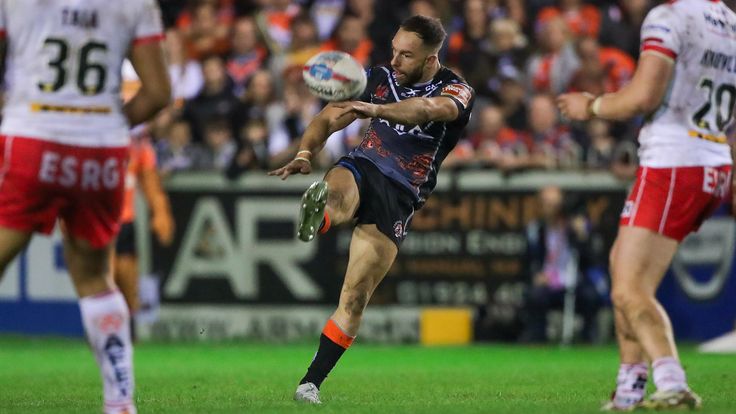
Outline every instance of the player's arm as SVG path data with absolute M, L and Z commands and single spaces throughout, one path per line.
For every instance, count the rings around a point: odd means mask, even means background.
M 572 120 L 584 121 L 594 117 L 610 120 L 624 120 L 640 114 L 648 114 L 660 107 L 672 77 L 674 62 L 671 58 L 658 52 L 644 51 L 641 55 L 638 65 L 631 82 L 616 92 L 602 95 L 598 97 L 584 93 L 572 93 L 560 95 L 556 100 L 563 115 Z
M 141 86 L 136 95 L 125 104 L 123 109 L 130 125 L 137 125 L 150 119 L 160 110 L 170 103 L 171 97 L 171 87 L 162 47 L 161 42 L 155 41 L 132 46 L 129 58 L 141 82 Z
M 162 187 L 158 173 L 155 168 L 142 170 L 138 175 L 139 184 L 148 205 L 152 212 L 151 219 L 151 228 L 161 244 L 165 246 L 170 245 L 173 239 L 174 231 L 174 223 L 168 198 Z
M 308 174 L 311 172 L 311 160 L 322 148 L 328 137 L 335 132 L 344 128 L 357 119 L 357 115 L 351 115 L 343 116 L 343 110 L 335 103 L 330 103 L 312 119 L 302 136 L 299 148 L 295 158 L 284 166 L 268 173 L 268 175 L 275 176 L 279 176 L 282 180 L 295 173 Z
M 455 120 L 460 112 L 456 103 L 452 98 L 445 96 L 419 97 L 406 99 L 395 103 L 385 104 L 374 104 L 357 101 L 338 103 L 334 105 L 342 110 L 341 116 L 354 116 L 360 118 L 381 118 L 394 123 L 409 125 L 420 125 L 431 121 L 448 122 Z

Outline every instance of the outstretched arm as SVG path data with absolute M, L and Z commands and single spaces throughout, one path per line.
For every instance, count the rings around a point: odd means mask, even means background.
M 334 103 L 330 103 L 318 114 L 314 118 L 307 127 L 302 137 L 298 152 L 296 157 L 284 166 L 268 173 L 268 175 L 277 176 L 284 180 L 290 175 L 295 173 L 308 174 L 311 172 L 311 158 L 321 150 L 328 137 L 333 133 L 346 127 L 356 119 L 356 115 L 341 116 L 343 111 Z
M 557 99 L 558 106 L 562 114 L 571 120 L 584 121 L 594 117 L 610 120 L 624 120 L 640 114 L 649 114 L 660 106 L 665 95 L 673 74 L 673 60 L 669 57 L 658 52 L 644 51 L 641 56 L 636 70 L 631 82 L 616 92 L 602 95 L 598 97 L 585 93 L 572 93 L 560 95 Z
M 444 96 L 436 97 L 422 97 L 406 99 L 395 103 L 385 104 L 374 104 L 358 101 L 345 102 L 335 104 L 336 107 L 341 108 L 342 112 L 339 116 L 354 116 L 360 118 L 381 118 L 395 123 L 411 125 L 420 125 L 432 121 L 450 122 L 456 119 L 459 114 L 458 106 L 451 98 Z

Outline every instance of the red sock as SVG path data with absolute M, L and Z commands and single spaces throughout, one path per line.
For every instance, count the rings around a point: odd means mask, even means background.
M 319 232 L 320 234 L 324 234 L 329 230 L 330 226 L 330 219 L 329 215 L 327 211 L 325 211 L 324 214 L 324 218 L 320 226 Z

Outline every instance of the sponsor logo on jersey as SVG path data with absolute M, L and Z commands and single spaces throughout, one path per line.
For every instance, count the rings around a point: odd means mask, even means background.
M 400 239 L 403 237 L 404 233 L 403 223 L 400 221 L 396 221 L 393 226 L 393 229 L 395 238 Z
M 388 97 L 389 91 L 389 87 L 386 85 L 379 85 L 376 89 L 374 95 L 375 98 L 379 99 L 384 100 Z
M 464 84 L 456 83 L 445 86 L 441 91 L 440 96 L 449 96 L 453 97 L 460 102 L 464 109 L 468 107 L 472 94 L 470 87 Z

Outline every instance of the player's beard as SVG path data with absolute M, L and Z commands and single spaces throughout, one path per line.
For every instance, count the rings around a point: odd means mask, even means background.
M 398 83 L 403 86 L 407 86 L 412 85 L 418 83 L 421 79 L 423 75 L 423 68 L 424 67 L 420 66 L 414 70 L 410 72 L 403 72 L 395 71 L 403 76 L 401 80 L 397 78 Z

